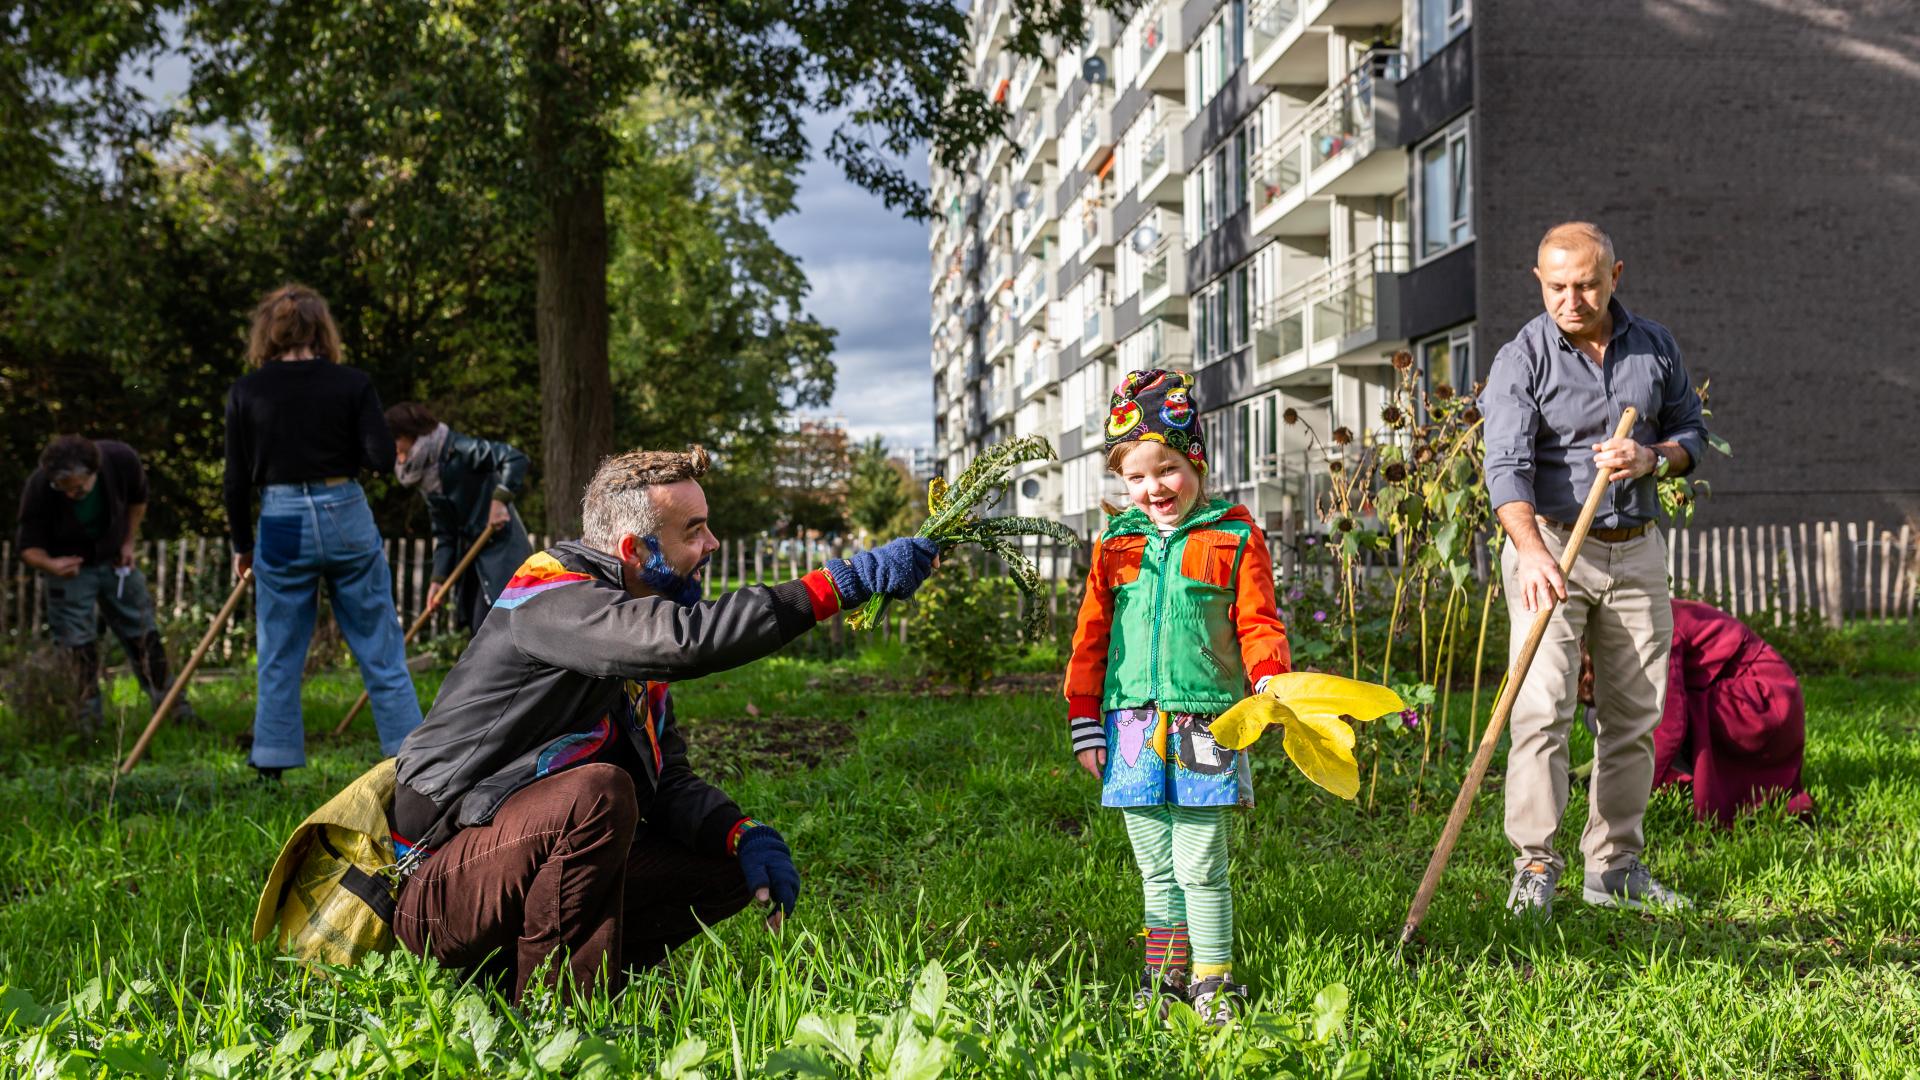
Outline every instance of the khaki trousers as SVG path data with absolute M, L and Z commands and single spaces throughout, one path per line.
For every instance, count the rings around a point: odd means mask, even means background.
M 1673 623 L 1663 541 L 1657 529 L 1625 542 L 1609 543 L 1588 537 L 1567 580 L 1568 601 L 1556 607 L 1510 716 L 1511 742 L 1505 789 L 1505 825 L 1509 840 L 1518 850 L 1516 869 L 1538 860 L 1558 874 L 1565 865 L 1552 844 L 1569 800 L 1568 736 L 1575 713 L 1583 636 L 1594 663 L 1597 734 L 1587 823 L 1580 841 L 1587 874 L 1596 874 L 1631 863 L 1645 847 L 1642 823 L 1653 780 L 1654 734 L 1664 710 Z M 1536 616 L 1523 610 L 1515 584 L 1517 556 L 1510 540 L 1502 552 L 1502 569 L 1511 624 L 1509 660 L 1515 662 Z M 1542 523 L 1540 535 L 1557 562 L 1562 555 L 1569 533 Z

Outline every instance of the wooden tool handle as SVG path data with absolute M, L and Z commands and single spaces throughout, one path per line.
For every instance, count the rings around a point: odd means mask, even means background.
M 470 567 L 497 529 L 496 525 L 489 523 L 448 577 L 430 594 L 427 604 L 403 636 L 403 647 L 412 642 L 459 580 Z M 364 687 L 348 712 L 331 734 L 336 737 L 343 735 L 360 712 L 369 702 L 369 693 Z
M 128 775 L 142 758 L 163 720 L 175 705 L 192 675 L 199 665 L 222 629 L 230 619 L 245 591 L 253 580 L 251 568 L 247 568 L 242 574 L 211 625 L 157 708 L 134 746 L 119 767 L 121 775 Z
M 1549 589 L 1545 606 L 1536 614 L 1527 637 L 1509 673 L 1490 720 L 1408 912 L 1399 941 L 1403 945 L 1411 939 L 1425 915 L 1471 809 L 1472 802 L 1485 775 L 1521 687 L 1547 629 L 1556 601 Z M 1608 485 L 1613 481 L 1613 470 L 1598 469 L 1559 563 L 1563 576 L 1570 574 Z M 1627 438 L 1638 415 L 1635 408 L 1626 407 L 1613 438 Z

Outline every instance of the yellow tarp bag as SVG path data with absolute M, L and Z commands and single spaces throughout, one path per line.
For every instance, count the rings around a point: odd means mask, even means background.
M 253 920 L 252 935 L 257 942 L 278 931 L 280 946 L 289 956 L 350 967 L 368 953 L 388 950 L 393 945 L 394 890 L 388 874 L 396 860 L 388 821 L 396 784 L 396 763 L 390 757 L 372 768 L 304 820 L 283 846 L 268 877 Z
M 1344 717 L 1365 722 L 1406 708 L 1401 698 L 1387 687 L 1322 673 L 1285 673 L 1270 679 L 1264 691 L 1241 701 L 1215 719 L 1209 727 L 1218 745 L 1237 751 L 1251 746 L 1269 726 L 1280 725 L 1283 730 L 1283 748 L 1302 773 L 1317 785 L 1345 799 L 1354 799 L 1359 789 L 1358 765 L 1351 751 L 1355 743 L 1354 729 Z

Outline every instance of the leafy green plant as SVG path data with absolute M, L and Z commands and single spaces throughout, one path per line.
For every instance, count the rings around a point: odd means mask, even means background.
M 1671 476 L 1659 479 L 1656 484 L 1657 493 L 1663 510 L 1676 527 L 1684 527 L 1690 524 L 1699 497 L 1711 495 L 1710 482 L 1690 474 L 1686 476 Z M 1707 444 L 1723 456 L 1732 456 L 1731 446 L 1725 439 L 1709 431 L 1707 435 Z M 1700 383 L 1695 392 L 1701 402 L 1703 419 L 1711 419 L 1712 413 L 1707 407 L 1711 379 Z
M 916 534 L 938 542 L 943 553 L 965 544 L 977 545 L 1002 559 L 1021 591 L 1031 597 L 1039 596 L 1042 586 L 1038 569 L 1017 545 L 1018 536 L 1039 536 L 1076 544 L 1079 538 L 1062 524 L 1044 519 L 1023 517 L 979 517 L 979 511 L 990 509 L 1005 496 L 1014 466 L 1025 462 L 1051 460 L 1056 456 L 1048 440 L 1035 434 L 990 447 L 980 453 L 951 485 L 938 476 L 928 483 L 928 517 Z M 889 600 L 884 594 L 872 597 L 846 620 L 854 629 L 868 629 L 878 624 Z M 1029 605 L 1029 630 L 1036 630 L 1045 618 L 1045 608 L 1037 603 Z
M 1017 621 L 1018 595 L 1007 582 L 988 577 L 964 559 L 931 577 L 916 595 L 908 622 L 910 646 L 933 676 L 972 693 L 1011 661 L 1021 644 Z
M 1309 424 L 1306 428 L 1309 445 L 1320 451 L 1328 471 L 1327 491 L 1316 508 L 1325 528 L 1324 547 L 1335 564 L 1351 676 L 1390 684 L 1401 681 L 1402 668 L 1415 676 L 1410 684 L 1437 693 L 1441 752 L 1446 750 L 1454 661 L 1461 639 L 1470 634 L 1474 546 L 1492 516 L 1484 484 L 1484 422 L 1474 398 L 1442 382 L 1426 389 L 1410 352 L 1394 354 L 1395 381 L 1380 412 L 1380 424 L 1357 435 L 1345 425 L 1332 430 L 1324 444 Z M 1362 671 L 1363 642 L 1373 618 L 1364 596 L 1377 584 L 1362 564 L 1377 559 L 1391 566 L 1378 649 L 1363 651 L 1378 672 Z M 1476 641 L 1484 641 L 1495 581 L 1485 583 Z M 1421 777 L 1433 751 L 1433 725 L 1421 725 Z M 1396 652 L 1404 635 L 1415 656 L 1396 667 Z M 1305 423 L 1290 410 L 1287 423 Z

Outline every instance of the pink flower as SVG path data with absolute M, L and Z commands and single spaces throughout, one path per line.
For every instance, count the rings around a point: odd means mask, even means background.
M 1323 610 L 1316 610 L 1313 614 L 1313 618 L 1316 623 L 1324 623 L 1327 617 L 1327 613 Z
M 1420 715 L 1417 709 L 1406 709 L 1400 714 L 1404 727 L 1410 729 L 1417 728 L 1420 722 Z

